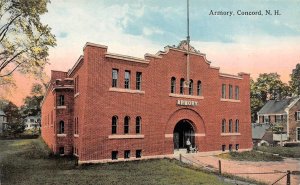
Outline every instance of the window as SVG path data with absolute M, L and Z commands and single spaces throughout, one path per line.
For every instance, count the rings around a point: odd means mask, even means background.
M 141 158 L 142 154 L 142 150 L 136 150 L 136 158 Z
M 171 93 L 176 93 L 176 79 L 177 78 L 173 77 L 171 79 Z
M 75 117 L 75 121 L 74 128 L 75 126 L 74 130 L 74 134 L 78 134 L 78 129 L 79 131 L 78 126 L 78 117 Z
M 222 98 L 225 99 L 226 97 L 226 84 L 222 84 Z
M 64 104 L 64 95 L 59 95 L 58 104 L 58 106 L 63 106 Z
M 296 114 L 296 121 L 300 121 L 300 111 L 297 111 Z
M 118 87 L 118 69 L 112 69 L 112 87 Z
M 233 99 L 233 89 L 232 85 L 229 85 L 229 99 Z
M 117 125 L 118 117 L 117 116 L 113 116 L 112 119 L 112 134 L 116 134 L 117 132 Z
M 64 134 L 64 121 L 60 121 L 59 124 L 59 134 Z
M 193 95 L 193 80 L 190 80 L 189 85 L 189 95 Z
M 233 130 L 232 129 L 232 119 L 230 119 L 229 122 L 229 131 L 231 134 Z
M 197 94 L 198 96 L 202 96 L 202 86 L 201 81 L 198 81 L 197 84 Z
M 35 119 L 30 119 L 30 123 L 31 121 L 33 124 L 34 120 Z
M 59 153 L 60 155 L 64 155 L 64 147 L 59 147 Z
M 141 72 L 137 72 L 136 75 L 136 90 L 141 90 L 141 85 L 142 77 L 142 73 Z
M 112 151 L 111 158 L 112 156 L 112 160 L 117 160 L 118 158 L 118 151 Z
M 180 94 L 184 94 L 184 80 L 182 77 L 180 80 Z
M 79 76 L 75 77 L 75 78 L 74 82 L 75 80 L 74 84 L 74 88 L 75 94 L 79 92 L 79 88 L 78 90 L 79 84 Z
M 124 153 L 124 158 L 126 159 L 130 158 L 130 150 L 125 150 Z
M 238 133 L 239 133 L 239 120 L 237 119 L 235 123 L 235 132 Z
M 229 144 L 229 150 L 231 153 L 232 149 L 232 144 Z
M 124 119 L 124 134 L 128 134 L 129 132 L 129 125 L 130 117 L 128 116 L 127 115 Z
M 137 116 L 139 117 L 136 117 L 136 133 L 139 134 L 141 133 L 141 117 Z
M 283 115 L 275 115 L 275 123 L 282 123 L 283 119 Z
M 125 86 L 124 84 L 125 89 L 130 89 L 130 71 L 125 71 Z
M 235 99 L 238 100 L 239 100 L 239 86 L 235 86 Z
M 226 149 L 226 145 L 222 145 L 222 151 L 225 151 Z
M 300 127 L 297 127 L 297 136 L 296 137 L 297 141 L 300 141 Z
M 270 117 L 267 115 L 266 115 L 262 118 L 264 118 L 264 123 L 269 123 L 270 121 Z
M 236 144 L 235 147 L 236 151 L 240 150 L 239 149 L 239 144 Z
M 222 121 L 222 133 L 226 133 L 226 120 L 224 118 Z

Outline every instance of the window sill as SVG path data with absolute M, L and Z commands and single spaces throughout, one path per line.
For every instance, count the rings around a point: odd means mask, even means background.
M 73 134 L 75 135 L 73 136 L 78 138 L 80 136 L 77 134 Z
M 78 95 L 79 97 L 79 92 L 77 92 L 74 96 L 75 99 Z
M 128 93 L 137 94 L 145 94 L 145 91 L 137 90 L 128 89 L 118 88 L 111 87 L 110 89 L 109 87 L 109 91 L 114 92 Z
M 195 99 L 205 99 L 203 98 L 205 97 L 201 96 L 188 95 L 178 94 L 170 93 L 169 96 L 172 97 L 182 98 Z
M 236 136 L 241 135 L 241 133 L 221 133 L 221 136 Z
M 237 103 L 242 101 L 239 100 L 231 99 L 227 99 L 221 98 L 220 101 L 227 102 L 234 102 Z
M 109 135 L 108 138 L 111 139 L 143 139 L 144 137 L 145 136 L 140 134 L 138 135 Z
M 56 109 L 66 109 L 66 106 L 57 106 Z
M 66 137 L 68 135 L 66 134 L 57 134 L 57 137 Z

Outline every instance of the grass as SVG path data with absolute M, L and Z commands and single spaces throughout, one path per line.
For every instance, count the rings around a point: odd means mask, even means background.
M 257 147 L 257 150 L 269 153 L 278 154 L 283 157 L 300 158 L 300 149 L 299 145 L 298 147 L 282 147 L 278 146 L 274 147 L 260 146 L 261 147 Z
M 282 157 L 273 155 L 271 154 L 261 153 L 254 150 L 250 151 L 240 152 L 232 152 L 221 154 L 219 156 L 220 158 L 232 160 L 243 161 L 282 161 L 283 159 Z
M 49 157 L 50 152 L 40 139 L 33 139 L 29 140 L 0 140 L 0 157 L 2 177 L 1 177 L 2 185 L 40 185 L 58 185 L 65 184 L 63 185 L 90 184 L 149 184 L 153 184 L 157 185 L 162 184 L 204 184 L 211 185 L 226 184 L 218 176 L 193 169 L 179 163 L 178 161 L 165 159 L 157 160 L 151 160 L 128 162 L 112 163 L 92 165 L 87 165 L 76 167 L 75 162 L 72 158 L 63 158 Z

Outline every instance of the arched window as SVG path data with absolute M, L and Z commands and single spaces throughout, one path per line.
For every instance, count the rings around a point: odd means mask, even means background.
M 136 134 L 140 134 L 141 132 L 141 117 L 139 116 L 137 117 L 136 118 Z
M 193 95 L 193 80 L 191 79 L 189 83 L 189 95 Z
M 180 81 L 180 94 L 184 94 L 184 78 L 181 78 Z
M 124 119 L 124 134 L 128 134 L 129 132 L 129 127 L 130 117 L 128 116 L 127 115 Z
M 235 132 L 238 133 L 239 133 L 239 120 L 237 119 L 235 123 Z
M 63 106 L 64 104 L 64 95 L 59 95 L 58 106 Z
M 117 132 L 117 127 L 118 117 L 117 116 L 113 116 L 112 119 L 112 134 L 116 134 Z
M 197 84 L 197 94 L 198 96 L 202 96 L 202 86 L 201 81 L 198 81 Z
M 224 118 L 222 121 L 222 133 L 226 133 L 226 120 Z
M 176 91 L 176 79 L 177 78 L 173 77 L 171 79 L 171 93 L 175 93 Z
M 229 132 L 232 133 L 233 132 L 232 125 L 232 119 L 230 119 L 229 122 Z
M 59 134 L 64 134 L 64 121 L 60 121 L 59 124 L 59 131 L 58 129 Z

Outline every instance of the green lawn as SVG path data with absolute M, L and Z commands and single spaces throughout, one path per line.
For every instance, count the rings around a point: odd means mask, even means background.
M 261 147 L 257 147 L 257 150 L 270 153 L 279 154 L 280 156 L 287 157 L 296 158 L 300 158 L 300 147 L 282 147 L 278 146 L 274 147 L 260 146 Z
M 271 154 L 261 153 L 254 150 L 250 151 L 238 152 L 232 152 L 221 154 L 218 156 L 224 159 L 227 159 L 241 161 L 282 161 L 283 159 L 282 157 L 273 155 Z
M 74 164 L 74 160 L 66 158 L 61 158 L 49 157 L 49 152 L 43 143 L 40 139 L 32 139 L 30 140 L 0 140 L 0 155 L 2 176 L 1 177 L 2 185 L 16 185 L 20 184 L 25 185 L 52 185 L 85 184 L 90 184 L 94 185 L 99 184 L 151 184 L 155 185 L 162 184 L 204 184 L 211 185 L 226 184 L 217 175 L 209 174 L 181 165 L 178 161 L 168 159 L 113 163 L 107 164 L 89 165 L 77 167 Z

